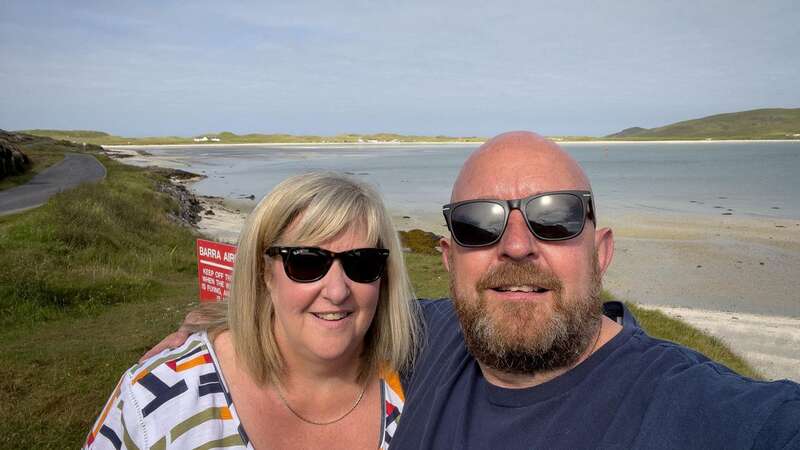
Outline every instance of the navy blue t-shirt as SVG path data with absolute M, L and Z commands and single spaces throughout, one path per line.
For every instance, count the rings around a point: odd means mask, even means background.
M 414 372 L 404 378 L 406 405 L 390 449 L 592 449 L 783 448 L 800 449 L 800 385 L 788 381 L 760 382 L 745 378 L 685 347 L 649 337 L 638 325 L 632 315 L 618 303 L 607 304 L 607 311 L 616 307 L 623 315 L 623 330 L 578 366 L 547 383 L 524 389 L 504 389 L 488 383 L 476 362 L 468 352 L 451 301 L 421 300 L 425 318 L 427 342 L 416 363 Z

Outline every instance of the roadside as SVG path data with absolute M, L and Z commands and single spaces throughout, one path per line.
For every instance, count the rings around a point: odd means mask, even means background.
M 94 156 L 87 154 L 67 153 L 62 161 L 51 166 L 35 176 L 23 185 L 0 191 L 0 215 L 15 213 L 42 205 L 51 197 L 56 194 L 75 187 L 84 182 L 94 182 L 104 179 L 106 175 L 106 169 Z

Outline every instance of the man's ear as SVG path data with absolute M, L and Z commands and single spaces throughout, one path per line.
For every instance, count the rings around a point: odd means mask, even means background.
M 439 242 L 440 247 L 442 252 L 442 260 L 444 268 L 450 273 L 449 260 L 449 253 L 451 249 L 450 246 L 450 239 L 442 237 Z
M 609 228 L 600 228 L 595 231 L 595 248 L 601 277 L 610 265 L 613 258 L 614 250 L 614 246 L 613 231 Z

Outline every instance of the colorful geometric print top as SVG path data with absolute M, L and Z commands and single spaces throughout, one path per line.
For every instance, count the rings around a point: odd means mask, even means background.
M 130 369 L 123 375 L 88 436 L 83 449 L 152 449 L 156 450 L 177 449 L 209 449 L 216 448 L 253 449 L 239 420 L 215 354 L 206 333 L 197 333 L 190 336 L 182 346 L 159 354 Z M 380 449 L 386 449 L 394 435 L 403 406 L 404 397 L 397 373 L 384 373 L 380 381 L 383 409 L 383 416 Z

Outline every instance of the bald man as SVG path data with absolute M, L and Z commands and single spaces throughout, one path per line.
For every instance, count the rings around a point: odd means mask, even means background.
M 790 382 L 762 383 L 743 378 L 692 350 L 647 336 L 620 303 L 606 305 L 606 317 L 600 297 L 602 277 L 613 257 L 613 231 L 597 228 L 590 182 L 578 164 L 556 144 L 532 133 L 514 131 L 489 140 L 467 159 L 455 183 L 450 202 L 443 210 L 451 236 L 441 241 L 444 264 L 449 273 L 452 300 L 422 301 L 428 335 L 425 347 L 405 381 L 406 403 L 391 449 L 395 449 L 662 448 L 800 448 L 800 386 Z
M 468 158 L 457 178 L 449 204 L 442 208 L 451 236 L 442 240 L 443 262 L 449 273 L 452 300 L 420 300 L 427 334 L 413 372 L 404 375 L 405 405 L 390 449 L 489 449 L 774 448 L 800 449 L 800 385 L 786 381 L 767 383 L 747 379 L 687 348 L 649 337 L 620 302 L 601 304 L 602 277 L 611 262 L 614 248 L 611 229 L 598 229 L 590 182 L 578 164 L 555 143 L 529 132 L 511 132 L 490 139 Z M 163 341 L 175 345 L 185 338 L 185 333 Z

